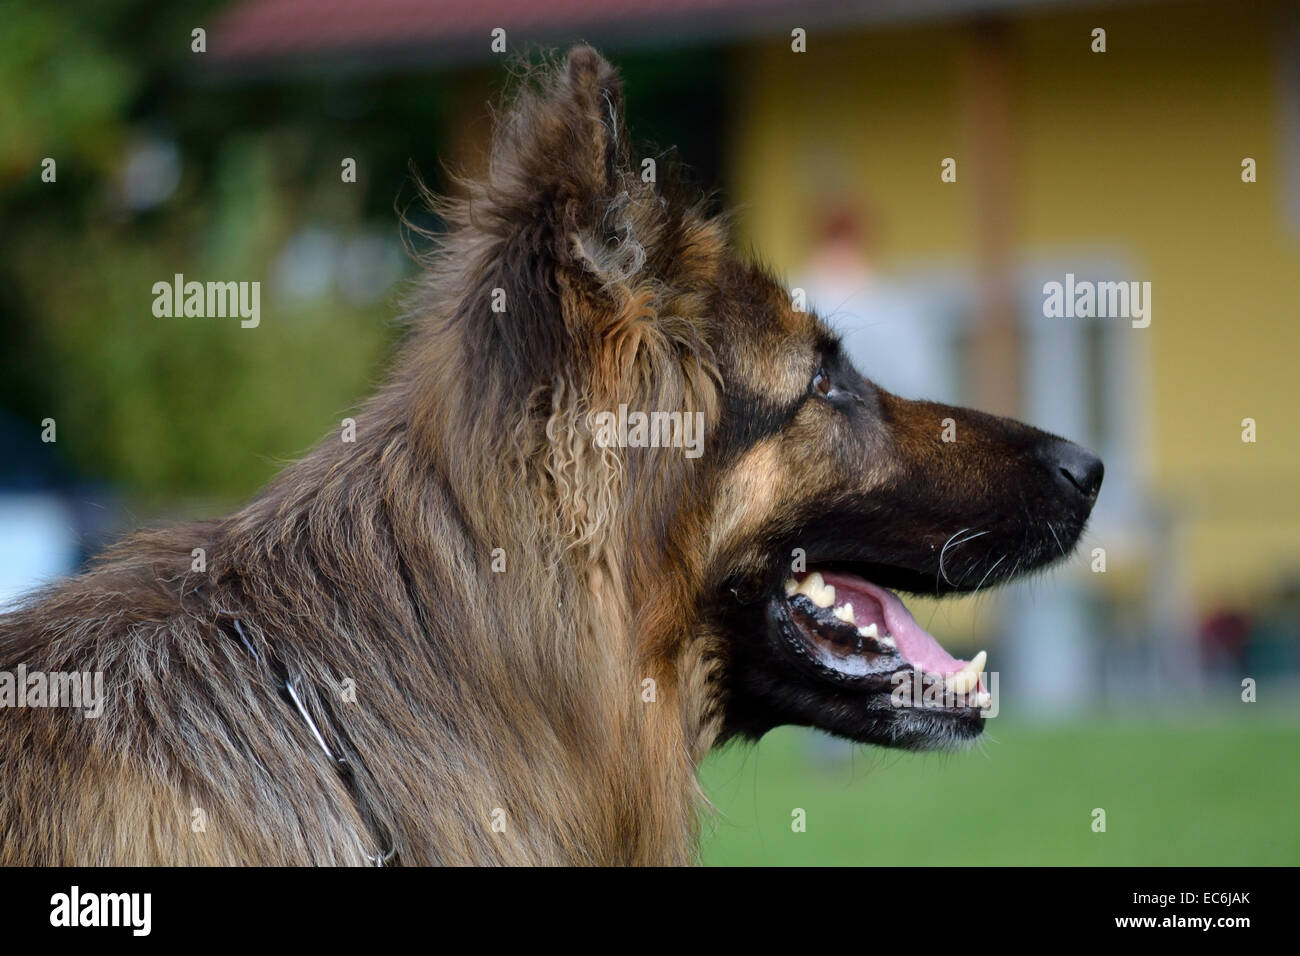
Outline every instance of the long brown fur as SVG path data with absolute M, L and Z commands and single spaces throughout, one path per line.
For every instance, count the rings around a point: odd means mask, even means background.
M 0 864 L 438 864 L 685 863 L 693 860 L 698 796 L 693 769 L 717 730 L 707 704 L 708 641 L 698 639 L 692 605 L 708 548 L 705 464 L 667 453 L 648 469 L 592 442 L 592 414 L 627 401 L 633 408 L 702 410 L 716 422 L 719 391 L 703 319 L 722 267 L 722 228 L 693 209 L 667 203 L 630 171 L 614 71 L 590 49 L 575 49 L 564 67 L 533 77 L 498 127 L 489 173 L 464 199 L 441 204 L 450 226 L 418 299 L 413 333 L 389 382 L 357 415 L 355 444 L 331 437 L 230 518 L 136 535 L 107 553 L 89 573 L 36 596 L 0 623 L 0 669 L 103 671 L 109 702 L 94 720 L 63 708 L 0 711 Z M 342 767 L 332 762 L 282 688 L 288 679 Z M 505 290 L 507 311 L 491 311 L 492 289 Z M 205 549 L 207 572 L 191 571 L 194 548 Z M 498 547 L 506 570 L 491 568 Z

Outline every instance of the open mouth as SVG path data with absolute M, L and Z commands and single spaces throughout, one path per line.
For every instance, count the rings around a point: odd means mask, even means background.
M 933 636 L 920 626 L 895 593 L 848 571 L 823 569 L 785 580 L 784 599 L 793 628 L 796 650 L 839 680 L 876 682 L 885 678 L 897 686 L 934 688 L 935 706 L 951 709 L 982 709 L 992 702 L 982 680 L 987 657 L 983 650 L 968 662 L 954 658 Z

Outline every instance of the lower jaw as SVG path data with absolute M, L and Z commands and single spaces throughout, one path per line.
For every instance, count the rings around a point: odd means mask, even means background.
M 867 707 L 876 712 L 883 708 L 894 710 L 922 710 L 935 715 L 966 716 L 979 717 L 989 708 L 992 697 L 981 682 L 980 689 L 970 692 L 961 692 L 949 686 L 942 675 L 924 673 L 906 663 L 875 666 L 869 661 L 856 658 L 832 660 L 828 653 L 811 648 L 807 639 L 800 639 L 795 650 L 804 656 L 829 680 L 840 687 L 854 687 L 875 701 Z

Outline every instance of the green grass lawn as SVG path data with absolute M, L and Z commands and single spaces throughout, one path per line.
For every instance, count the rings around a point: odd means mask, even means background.
M 819 758 L 817 734 L 787 727 L 772 733 L 758 745 L 733 745 L 707 759 L 701 779 L 718 813 L 704 823 L 703 861 L 711 865 L 1018 865 L 1300 865 L 1300 722 L 1260 712 L 1249 716 L 1137 717 L 1045 726 L 995 719 L 979 749 L 959 754 L 906 754 L 857 746 L 839 760 Z M 1092 831 L 1094 807 L 1106 810 L 1106 833 Z M 792 832 L 793 809 L 806 810 L 806 832 Z

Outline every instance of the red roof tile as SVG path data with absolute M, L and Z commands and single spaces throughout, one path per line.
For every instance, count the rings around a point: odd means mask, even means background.
M 579 38 L 591 40 L 630 40 L 678 35 L 733 35 L 745 28 L 789 29 L 801 25 L 801 5 L 785 0 L 642 0 L 634 4 L 597 0 L 244 0 L 228 9 L 216 24 L 209 47 L 209 56 L 218 61 L 337 61 L 338 57 L 371 59 L 392 54 L 430 60 L 490 57 L 490 32 L 497 27 L 505 28 L 511 52 L 530 44 L 567 43 Z

